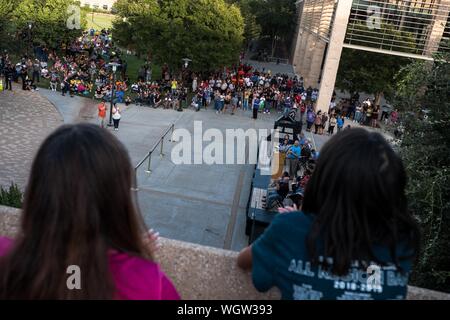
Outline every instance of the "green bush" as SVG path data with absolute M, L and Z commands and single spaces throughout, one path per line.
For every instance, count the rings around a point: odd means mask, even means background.
M 4 189 L 1 185 L 0 188 L 0 205 L 3 205 L 11 207 L 20 208 L 22 207 L 23 195 L 22 191 L 20 189 L 17 185 L 12 183 L 9 189 Z
M 403 112 L 403 119 L 404 133 L 400 147 L 400 153 L 404 162 L 409 178 L 407 193 L 410 209 L 416 218 L 422 230 L 422 248 L 414 267 L 410 280 L 412 285 L 441 291 L 450 292 L 450 140 L 450 53 L 438 54 L 433 64 L 417 61 L 404 68 L 397 80 L 397 105 Z

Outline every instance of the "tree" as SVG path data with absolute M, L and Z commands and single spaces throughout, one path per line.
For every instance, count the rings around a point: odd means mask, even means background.
M 270 41 L 270 49 L 271 57 L 275 55 L 278 43 L 280 42 L 285 44 L 285 46 L 290 46 L 295 32 L 296 24 L 296 12 L 297 14 L 296 0 L 235 0 L 234 2 L 238 4 L 243 12 L 246 19 L 246 31 L 254 33 L 254 36 L 267 37 Z
M 253 4 L 251 3 L 255 0 L 229 0 L 229 2 L 237 5 L 240 9 L 245 23 L 244 32 L 245 42 L 245 46 L 248 47 L 251 41 L 257 39 L 261 36 L 261 25 L 257 21 Z
M 21 0 L 0 0 L 0 49 L 13 49 L 11 48 L 18 49 L 13 46 L 13 38 L 16 31 L 15 25 L 12 22 L 13 14 L 15 10 L 17 5 L 21 4 Z
M 133 0 L 129 1 L 119 0 L 115 6 L 120 18 L 114 21 L 113 28 L 115 39 L 120 46 L 134 49 L 140 54 L 146 54 L 150 51 L 153 58 L 159 63 L 166 63 L 173 69 L 180 67 L 182 58 L 189 58 L 193 61 L 191 66 L 193 70 L 199 70 L 210 71 L 236 62 L 242 46 L 244 27 L 243 18 L 238 7 L 227 3 L 223 0 Z
M 403 159 L 409 178 L 407 192 L 410 208 L 420 224 L 422 231 L 422 251 L 413 269 L 411 280 L 412 285 L 450 292 L 450 152 L 450 53 L 436 55 L 434 63 L 417 61 L 403 68 L 396 78 L 397 82 L 395 102 L 404 112 L 403 124 L 405 128 L 400 147 L 400 153 Z
M 80 30 L 85 28 L 86 24 L 86 16 L 81 11 L 80 22 L 80 29 L 69 29 L 67 23 L 73 14 L 68 9 L 70 5 L 79 5 L 79 2 L 72 0 L 23 0 L 16 8 L 13 13 L 14 17 L 11 23 L 15 24 L 17 29 L 25 32 L 28 22 L 32 21 L 32 38 L 33 42 L 40 43 L 52 48 L 59 48 L 62 43 L 69 43 L 80 36 Z
M 275 56 L 276 47 L 279 40 L 291 42 L 296 26 L 296 1 L 292 0 L 254 0 L 253 5 L 256 10 L 255 14 L 257 22 L 261 25 L 261 36 L 268 36 L 271 40 L 271 56 Z
M 341 58 L 336 82 L 336 86 L 340 89 L 351 93 L 364 92 L 375 96 L 376 105 L 379 103 L 383 95 L 388 98 L 392 97 L 395 86 L 395 75 L 400 71 L 401 67 L 407 65 L 411 60 L 407 58 L 358 50 L 344 48 Z

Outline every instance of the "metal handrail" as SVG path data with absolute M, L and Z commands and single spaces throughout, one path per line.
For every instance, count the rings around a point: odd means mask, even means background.
M 135 191 L 135 192 L 139 190 L 137 186 L 137 171 L 148 159 L 148 164 L 147 168 L 146 173 L 150 174 L 152 173 L 151 168 L 151 162 L 152 156 L 154 152 L 158 147 L 160 144 L 160 157 L 163 158 L 164 156 L 163 150 L 164 144 L 164 140 L 168 133 L 171 132 L 171 139 L 168 140 L 172 142 L 172 139 L 174 131 L 174 124 L 171 124 L 161 136 L 144 158 L 136 165 L 134 169 L 135 171 L 135 176 L 132 190 Z

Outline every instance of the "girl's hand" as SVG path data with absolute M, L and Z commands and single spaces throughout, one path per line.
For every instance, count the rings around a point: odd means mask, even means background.
M 295 203 L 292 207 L 287 206 L 289 207 L 279 208 L 278 211 L 280 213 L 287 213 L 291 212 L 298 211 L 298 209 Z
M 155 230 L 151 229 L 147 232 L 149 233 L 144 234 L 143 241 L 145 248 L 151 252 L 152 253 L 156 253 L 160 247 L 159 238 L 159 233 L 154 231 Z

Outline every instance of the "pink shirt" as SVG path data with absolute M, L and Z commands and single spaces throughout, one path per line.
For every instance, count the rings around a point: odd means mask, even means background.
M 116 288 L 115 298 L 123 300 L 179 300 L 180 297 L 173 285 L 157 264 L 142 258 L 131 256 L 125 253 L 121 253 L 116 251 L 111 251 L 109 258 L 109 264 Z M 13 243 L 11 239 L 0 237 L 0 256 L 5 255 L 11 247 Z

